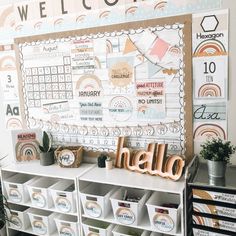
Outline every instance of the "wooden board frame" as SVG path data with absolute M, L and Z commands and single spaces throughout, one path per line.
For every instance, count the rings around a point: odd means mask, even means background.
M 22 105 L 24 102 L 22 95 L 22 79 L 19 56 L 19 44 L 24 43 L 30 43 L 35 41 L 39 41 L 51 39 L 64 38 L 82 35 L 96 34 L 100 32 L 110 32 L 133 29 L 152 27 L 159 25 L 171 25 L 177 23 L 184 24 L 183 33 L 184 47 L 184 51 L 183 60 L 185 65 L 184 70 L 184 110 L 184 114 L 185 146 L 185 156 L 187 164 L 192 158 L 193 156 L 193 129 L 192 110 L 193 106 L 192 99 L 193 101 L 192 88 L 192 15 L 182 15 L 178 16 L 162 18 L 147 20 L 128 23 L 90 28 L 88 29 L 83 29 L 61 32 L 37 35 L 26 37 L 15 38 L 14 43 L 15 43 L 16 61 L 19 81 L 19 85 L 20 101 Z M 24 106 L 21 106 L 21 111 L 22 117 L 25 117 L 25 113 Z M 24 126 L 26 127 L 25 121 Z

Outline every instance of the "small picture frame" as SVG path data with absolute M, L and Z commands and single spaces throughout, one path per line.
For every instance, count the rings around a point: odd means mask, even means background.
M 39 148 L 39 141 L 37 140 L 41 140 L 42 136 L 41 130 L 39 129 L 23 129 L 21 130 L 13 130 L 11 131 L 13 150 L 14 150 L 15 158 L 16 163 L 21 163 L 39 160 L 40 151 Z

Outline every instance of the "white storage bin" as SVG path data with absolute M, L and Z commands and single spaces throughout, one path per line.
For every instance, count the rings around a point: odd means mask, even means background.
M 145 204 L 147 200 L 150 195 L 150 191 L 143 190 L 139 189 L 125 188 L 122 187 L 113 194 L 110 199 L 112 204 L 113 212 L 115 218 L 119 223 L 127 225 L 137 225 L 140 223 L 146 209 Z M 137 202 L 126 199 L 127 197 L 137 199 Z
M 54 219 L 57 215 L 58 214 L 54 213 L 38 209 L 29 208 L 27 211 L 30 221 L 33 232 L 38 235 L 49 235 L 53 234 L 56 230 L 56 227 Z
M 9 204 L 10 211 L 8 208 L 7 210 L 7 214 L 9 226 L 16 229 L 20 229 L 25 230 L 29 228 L 30 224 L 29 218 L 26 212 L 28 208 L 24 206 L 18 205 Z
M 155 231 L 160 231 L 164 233 L 170 233 L 174 234 L 177 233 L 179 226 L 181 213 L 180 204 L 180 196 L 181 195 L 168 193 L 154 192 L 147 202 L 146 204 L 148 209 L 149 218 L 152 230 Z M 178 207 L 176 208 L 166 207 L 162 205 L 164 204 L 174 204 Z
M 85 214 L 95 218 L 103 218 L 107 216 L 107 215 L 111 210 L 111 208 L 110 197 L 117 188 L 112 188 L 111 185 L 101 184 L 91 183 L 84 189 L 80 192 L 80 196 L 82 204 Z
M 114 236 L 135 236 L 133 235 L 138 236 L 149 236 L 150 234 L 149 232 L 145 230 L 139 229 L 123 226 L 117 225 L 112 231 Z
M 89 236 L 93 235 L 100 236 L 111 236 L 112 232 L 112 230 L 114 227 L 114 225 L 106 222 L 103 222 L 91 219 L 86 219 L 83 223 L 82 221 L 82 225 L 84 233 L 85 236 Z
M 28 200 L 29 202 L 29 195 L 26 186 L 35 180 L 37 178 L 33 178 L 31 175 L 19 174 L 15 174 L 9 178 L 5 180 L 4 179 L 4 184 L 7 194 L 7 199 L 15 203 L 26 203 Z
M 32 205 L 33 206 L 41 208 L 51 208 L 53 204 L 52 198 L 48 189 L 51 186 L 57 182 L 58 180 L 56 179 L 44 177 L 42 177 L 37 180 L 28 184 L 27 185 L 28 190 L 30 197 Z
M 65 213 L 76 212 L 76 200 L 75 202 L 76 197 L 76 193 L 75 189 L 74 182 L 69 180 L 60 180 L 60 181 L 49 188 L 53 201 L 55 208 L 59 211 Z
M 62 215 L 58 215 L 55 219 L 55 221 L 58 233 L 58 236 L 78 236 L 79 234 L 79 230 L 77 217 L 76 216 Z

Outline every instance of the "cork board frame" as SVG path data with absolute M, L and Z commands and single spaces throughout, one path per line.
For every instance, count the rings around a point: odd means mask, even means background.
M 185 149 L 184 154 L 186 158 L 187 162 L 192 159 L 193 153 L 193 133 L 192 110 L 192 34 L 191 30 L 192 26 L 192 15 L 183 15 L 181 16 L 169 17 L 165 18 L 155 19 L 122 24 L 116 25 L 96 27 L 97 28 L 84 29 L 62 32 L 31 36 L 32 37 L 23 37 L 15 39 L 15 47 L 17 62 L 17 66 L 19 82 L 20 102 L 22 104 L 24 104 L 23 89 L 22 66 L 20 60 L 20 50 L 19 45 L 25 43 L 29 43 L 46 40 L 53 39 L 57 39 L 77 36 L 80 35 L 84 35 L 97 34 L 103 32 L 110 33 L 124 30 L 145 28 L 159 26 L 172 25 L 176 23 L 183 24 L 183 39 L 184 43 L 183 56 L 183 60 L 185 65 L 183 69 L 184 75 L 184 99 L 183 97 L 184 105 L 184 140 L 185 144 L 184 149 Z M 21 112 L 25 127 L 27 127 L 25 106 L 21 104 Z

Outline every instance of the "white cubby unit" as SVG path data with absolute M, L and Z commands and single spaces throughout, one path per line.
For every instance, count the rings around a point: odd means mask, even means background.
M 8 213 L 11 218 L 13 223 L 7 223 L 7 236 L 14 236 L 18 235 L 22 232 L 26 235 L 60 236 L 65 235 L 77 236 L 81 235 L 81 214 L 79 208 L 78 178 L 96 165 L 92 164 L 84 163 L 77 168 L 62 168 L 55 164 L 50 166 L 42 166 L 37 162 L 28 162 L 30 163 L 18 164 L 11 164 L 1 169 L 1 180 L 3 193 L 6 197 L 12 212 Z
M 126 235 L 137 235 L 137 232 L 133 232 L 133 229 L 140 230 L 139 235 L 165 236 L 170 235 L 185 236 L 184 223 L 184 196 L 185 182 L 183 177 L 177 182 L 157 176 L 153 176 L 129 171 L 125 169 L 114 168 L 110 170 L 102 168 L 95 167 L 82 175 L 78 180 L 81 214 L 84 236 L 88 236 L 94 234 L 102 236 L 105 235 L 109 236 L 113 234 L 121 236 Z M 108 230 L 102 233 L 97 228 L 99 224 L 95 222 L 103 222 L 109 225 L 104 228 L 112 227 L 112 232 Z M 87 229 L 92 228 L 91 232 Z M 89 227 L 86 226 L 89 221 Z M 94 228 L 98 230 L 93 230 Z

